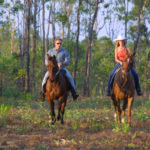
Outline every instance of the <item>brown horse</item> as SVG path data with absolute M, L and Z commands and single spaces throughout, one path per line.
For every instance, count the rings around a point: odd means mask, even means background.
M 131 109 L 134 99 L 135 89 L 135 85 L 133 76 L 131 72 L 132 64 L 133 64 L 133 60 L 132 59 L 134 55 L 135 57 L 135 53 L 129 55 L 125 58 L 125 62 L 124 60 L 120 69 L 116 74 L 114 78 L 113 86 L 112 89 L 112 93 L 111 97 L 113 101 L 115 109 L 115 115 L 114 113 L 115 121 L 118 121 L 116 122 L 121 123 L 121 111 L 122 111 L 120 107 L 120 100 L 123 100 L 123 116 L 122 121 L 124 124 L 125 118 L 125 110 L 128 103 L 128 110 L 127 114 L 128 118 L 128 123 L 131 124 Z M 118 120 L 117 117 L 117 113 L 118 115 Z
M 65 108 L 67 100 L 68 93 L 67 92 L 67 84 L 68 84 L 64 74 L 65 74 L 65 72 L 64 70 L 60 70 L 57 64 L 56 58 L 55 56 L 51 57 L 52 56 L 47 55 L 48 65 L 49 77 L 47 81 L 46 88 L 46 92 L 45 94 L 47 99 L 50 106 L 51 115 L 52 123 L 53 125 L 56 122 L 54 106 L 54 100 L 58 100 L 58 113 L 57 120 L 60 120 L 61 118 L 61 124 L 63 124 L 64 123 L 63 118 Z

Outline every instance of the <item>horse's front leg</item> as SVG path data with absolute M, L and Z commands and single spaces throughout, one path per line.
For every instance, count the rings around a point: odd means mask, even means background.
M 118 115 L 118 122 L 120 125 L 121 121 L 121 114 L 120 101 L 118 99 L 117 103 Z
M 128 102 L 127 99 L 124 99 L 123 106 L 123 114 L 122 123 L 125 123 L 125 115 L 126 117 L 125 112 Z
M 60 117 L 61 121 L 61 124 L 64 124 L 63 116 L 64 114 L 66 103 L 66 99 L 68 98 L 64 97 L 62 99 L 61 98 L 59 102 L 60 104 L 60 109 L 61 113 Z
M 51 113 L 50 111 L 52 122 L 51 124 L 54 124 L 56 121 L 54 109 L 54 101 L 52 100 L 49 101 L 50 105 L 50 109 Z
M 114 97 L 112 97 L 113 102 L 115 110 L 114 115 L 114 119 L 117 123 L 117 103 Z
M 128 123 L 131 127 L 131 110 L 134 99 L 135 98 L 132 97 L 128 98 L 128 114 L 127 112 L 128 119 Z
M 61 116 L 60 117 L 61 106 L 62 104 L 60 99 L 58 102 L 58 111 L 57 120 L 60 120 Z

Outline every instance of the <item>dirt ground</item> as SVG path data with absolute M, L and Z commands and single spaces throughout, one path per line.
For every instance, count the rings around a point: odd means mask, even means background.
M 69 118 L 65 120 L 65 124 L 61 125 L 58 121 L 54 126 L 50 125 L 49 127 L 42 127 L 31 124 L 25 123 L 20 119 L 13 115 L 8 117 L 8 121 L 10 118 L 10 122 L 5 124 L 5 125 L 0 127 L 0 150 L 150 150 L 150 119 L 138 120 L 134 117 L 133 117 L 131 129 L 130 127 L 129 130 L 120 130 L 119 131 L 120 127 L 115 125 L 115 130 L 113 130 L 114 126 L 110 124 L 114 122 L 112 116 L 112 111 L 108 112 L 108 117 L 110 116 L 110 121 L 107 117 L 106 119 L 98 120 L 86 121 L 90 118 L 86 117 L 79 124 L 78 121 L 73 118 Z M 102 113 L 103 109 L 96 108 L 96 113 L 98 116 L 100 113 L 102 118 L 105 113 Z M 19 110 L 14 109 L 15 113 Z M 74 125 L 71 120 L 74 119 Z M 85 111 L 89 111 L 86 107 Z M 95 111 L 94 109 L 91 110 Z
M 69 124 L 65 125 L 58 130 L 58 128 L 56 132 L 55 128 L 51 130 L 45 129 L 40 130 L 36 129 L 34 129 L 28 133 L 24 134 L 17 134 L 12 132 L 9 132 L 9 130 L 5 128 L 1 128 L 0 133 L 1 133 L 0 138 L 0 150 L 7 149 L 14 150 L 33 149 L 33 150 L 37 149 L 60 150 L 89 150 L 117 150 L 115 149 L 122 150 L 141 150 L 145 149 L 149 150 L 150 148 L 150 129 L 144 129 L 144 128 L 148 127 L 150 128 L 150 121 L 148 121 L 144 123 L 141 123 L 137 126 L 132 127 L 131 131 L 127 133 L 120 132 L 116 133 L 112 132 L 112 129 L 102 129 L 97 131 L 89 132 L 88 130 L 84 130 L 80 129 L 76 131 L 75 131 L 70 128 L 69 129 Z

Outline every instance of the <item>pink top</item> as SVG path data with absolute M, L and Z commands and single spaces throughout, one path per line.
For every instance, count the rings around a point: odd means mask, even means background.
M 127 54 L 126 48 L 125 50 L 124 48 L 122 49 L 121 50 L 117 52 L 117 56 L 118 60 L 123 61 L 124 61 L 125 58 Z

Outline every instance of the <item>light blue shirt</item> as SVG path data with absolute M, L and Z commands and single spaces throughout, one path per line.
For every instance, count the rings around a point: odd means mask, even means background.
M 50 49 L 47 53 L 48 55 L 53 57 L 55 54 L 57 62 L 57 63 L 61 63 L 60 62 L 65 64 L 67 67 L 70 63 L 70 57 L 68 51 L 66 49 L 60 48 L 61 49 L 57 51 L 56 48 L 54 48 Z M 46 56 L 45 58 L 45 62 L 46 66 L 48 65 L 48 61 Z

